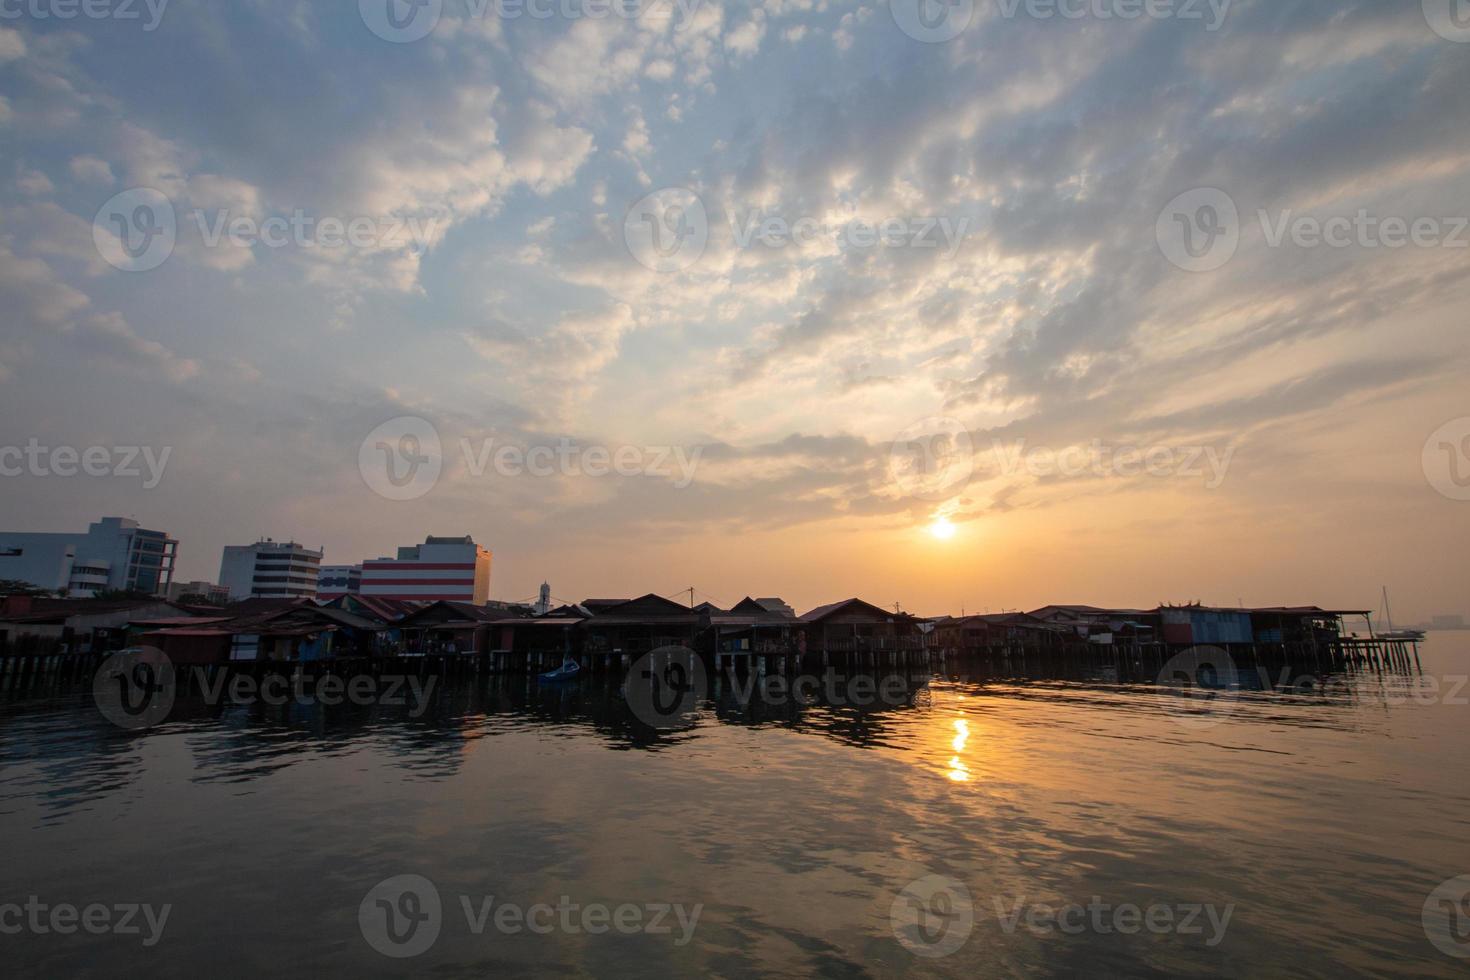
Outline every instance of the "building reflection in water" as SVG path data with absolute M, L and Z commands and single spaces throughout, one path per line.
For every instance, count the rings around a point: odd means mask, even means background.
M 477 742 L 503 734 L 536 730 L 552 736 L 589 736 L 606 749 L 673 752 L 726 726 L 796 732 L 859 748 L 911 752 L 933 760 L 934 771 L 955 784 L 980 783 L 980 765 L 967 754 L 976 716 L 990 700 L 1133 710 L 1153 732 L 1173 733 L 1166 716 L 1194 705 L 1157 681 L 1157 663 L 1095 667 L 1066 664 L 951 665 L 943 671 L 825 673 L 814 684 L 778 686 L 774 697 L 745 677 L 715 675 L 688 723 L 673 731 L 650 727 L 631 709 L 620 676 L 592 675 L 575 684 L 543 685 L 526 675 L 500 675 L 437 683 L 422 703 L 409 696 L 406 704 L 208 704 L 198 691 L 181 693 L 166 723 L 147 732 L 125 733 L 104 720 L 90 699 L 90 685 L 50 682 L 0 693 L 0 757 L 16 776 L 0 769 L 0 798 L 27 780 L 43 780 L 49 787 L 44 806 L 58 816 L 129 786 L 139 773 L 141 755 L 153 735 L 184 735 L 193 764 L 190 780 L 238 782 L 294 765 L 321 752 L 381 751 L 378 763 L 428 781 L 454 777 Z M 1285 666 L 1239 671 L 1226 702 L 1232 723 L 1280 726 L 1286 708 L 1296 723 L 1359 730 L 1365 722 L 1352 706 L 1409 701 L 1421 677 L 1384 671 L 1319 672 L 1316 665 Z

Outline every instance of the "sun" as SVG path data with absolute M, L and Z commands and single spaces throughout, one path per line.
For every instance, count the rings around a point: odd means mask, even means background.
M 936 540 L 949 540 L 953 538 L 957 532 L 957 528 L 948 518 L 940 517 L 933 521 L 929 526 L 929 532 Z

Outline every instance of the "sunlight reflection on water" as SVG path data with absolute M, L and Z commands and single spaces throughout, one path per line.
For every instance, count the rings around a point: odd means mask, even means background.
M 197 975 L 227 957 L 238 969 L 280 971 L 278 951 L 290 950 L 289 972 L 393 973 L 392 964 L 363 943 L 356 910 L 371 886 L 396 874 L 432 880 L 452 912 L 461 896 L 704 904 L 695 941 L 678 948 L 655 937 L 480 935 L 448 919 L 432 950 L 412 963 L 447 976 L 566 971 L 643 975 L 809 973 L 900 975 L 919 962 L 893 937 L 888 910 L 908 884 L 932 874 L 963 883 L 974 897 L 974 932 L 954 954 L 922 962 L 926 973 L 957 977 L 1030 971 L 1117 974 L 1395 972 L 1451 976 L 1456 965 L 1425 939 L 1420 908 L 1433 887 L 1470 869 L 1470 709 L 1414 680 L 1363 672 L 1344 685 L 1244 691 L 1215 725 L 1181 725 L 1177 693 L 1105 674 L 1032 677 L 956 668 L 947 676 L 907 678 L 897 704 L 868 706 L 741 703 L 726 690 L 685 731 L 657 732 L 639 725 L 604 678 L 548 689 L 520 676 L 444 688 L 421 717 L 382 707 L 211 708 L 182 700 L 168 724 L 138 735 L 108 727 L 82 693 L 59 692 L 0 700 L 0 832 L 7 841 L 6 895 L 174 903 L 168 939 L 147 954 L 110 936 L 8 936 L 9 961 L 19 973 L 72 974 L 100 961 L 165 976 Z M 1185 936 L 1043 935 L 1001 924 L 1017 902 L 1085 902 L 1095 895 L 1114 902 L 1212 902 L 1237 908 L 1224 941 L 1213 947 Z M 1439 634 L 1425 647 L 1425 674 L 1448 678 L 1470 671 L 1470 634 Z

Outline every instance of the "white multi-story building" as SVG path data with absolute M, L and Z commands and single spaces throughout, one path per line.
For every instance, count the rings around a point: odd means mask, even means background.
M 361 596 L 410 600 L 454 600 L 482 605 L 488 601 L 492 555 L 490 551 L 477 545 L 470 536 L 456 537 L 429 537 L 424 544 L 399 549 L 397 558 L 383 558 L 363 563 L 361 582 Z
M 228 546 L 224 548 L 219 581 L 229 592 L 231 600 L 237 601 L 250 598 L 316 598 L 322 550 L 314 551 L 294 542 L 277 542 L 269 538 L 255 544 L 243 546 Z
M 166 533 L 142 528 L 136 520 L 110 516 L 92 524 L 85 533 L 48 533 L 0 532 L 0 580 L 24 581 L 43 589 L 67 593 L 74 597 L 91 597 L 104 590 L 134 591 L 155 595 L 165 595 L 172 578 L 178 542 Z
M 322 565 L 318 577 L 318 598 L 324 600 L 338 597 L 342 595 L 357 595 L 361 590 L 363 567 L 360 563 L 355 565 Z

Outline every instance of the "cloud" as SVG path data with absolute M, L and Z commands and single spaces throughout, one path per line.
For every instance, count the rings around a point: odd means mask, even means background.
M 92 312 L 90 297 L 68 285 L 42 259 L 17 255 L 0 243 L 0 300 L 12 314 L 0 339 L 10 351 L 17 350 L 31 328 L 30 339 L 42 339 L 35 329 L 68 339 L 86 355 L 105 361 L 161 374 L 164 379 L 175 383 L 197 376 L 201 366 L 192 359 L 179 357 L 161 344 L 139 336 L 117 311 Z M 42 235 L 40 243 L 64 255 L 71 248 L 64 240 L 52 241 Z
M 84 182 L 108 186 L 114 183 L 116 178 L 109 164 L 105 161 L 95 156 L 85 154 L 74 157 L 69 163 L 68 168 L 73 177 Z
M 751 12 L 751 17 L 725 35 L 724 46 L 738 57 L 753 57 L 758 50 L 765 31 L 765 18 L 763 12 L 758 9 Z
M 16 180 L 16 187 L 26 195 L 34 197 L 41 197 L 51 194 L 55 188 L 53 183 L 47 175 L 39 171 L 28 171 L 19 175 Z
M 25 56 L 27 49 L 24 38 L 21 33 L 13 29 L 0 27 L 0 63 L 16 60 Z
M 1265 513 L 1261 492 L 1305 464 L 1284 443 L 1311 444 L 1312 465 L 1335 462 L 1342 485 L 1369 480 L 1348 464 L 1361 449 L 1329 420 L 1390 403 L 1404 420 L 1451 410 L 1465 290 L 1461 251 L 1269 248 L 1256 213 L 1470 215 L 1470 63 L 1407 3 L 1237 3 L 1219 32 L 1179 21 L 1006 18 L 984 3 L 962 36 L 938 46 L 907 39 L 882 7 L 773 0 L 757 5 L 698 4 L 689 21 L 619 18 L 500 21 L 448 12 L 434 36 L 414 45 L 386 45 L 347 15 L 304 2 L 205 5 L 148 39 L 147 58 L 122 58 L 74 30 L 0 30 L 4 187 L 0 187 L 0 365 L 8 386 L 83 370 L 86 392 L 29 388 L 14 410 L 36 422 L 69 416 L 65 398 L 123 405 L 145 375 L 162 417 L 188 418 L 245 517 L 256 522 L 279 514 L 258 501 L 285 495 L 361 550 L 390 546 L 363 528 L 398 527 L 355 498 L 353 438 L 382 412 L 425 411 L 458 433 L 676 444 L 704 451 L 697 484 L 680 493 L 652 481 L 473 486 L 458 477 L 412 521 L 516 519 L 503 535 L 643 529 L 900 528 L 944 505 L 955 520 L 1081 520 L 1132 497 L 1163 526 L 1200 504 L 1181 489 L 1116 479 L 1036 480 L 979 462 L 976 481 L 953 502 L 911 500 L 896 489 L 886 464 L 894 435 L 929 415 L 956 417 L 983 447 L 998 439 L 1061 447 L 1105 440 L 1208 442 L 1239 449 L 1243 479 L 1209 500 L 1217 512 Z M 94 254 L 89 222 L 107 196 L 132 185 L 156 187 L 174 201 L 181 223 L 175 256 L 153 273 L 123 276 Z M 1228 191 L 1244 219 L 1238 254 L 1213 274 L 1188 274 L 1165 261 L 1154 235 L 1160 209 L 1183 191 L 1204 185 Z M 699 262 L 658 274 L 632 260 L 622 226 L 632 202 L 666 186 L 695 190 L 708 212 L 709 242 Z M 297 214 L 421 227 L 422 234 L 342 248 L 206 246 L 195 212 L 258 219 Z M 968 223 L 956 248 L 854 247 L 834 234 L 851 221 L 940 218 Z M 731 224 L 768 215 L 815 221 L 824 232 L 802 246 L 740 243 Z
M 168 381 L 178 382 L 190 379 L 199 374 L 200 366 L 197 361 L 180 357 L 158 343 L 139 336 L 119 312 L 107 312 L 85 317 L 69 332 L 74 342 L 88 354 L 142 369 L 147 373 L 157 370 Z
M 5 318 L 8 333 L 21 329 L 29 319 L 42 326 L 54 327 L 64 324 L 74 315 L 86 308 L 90 301 L 85 294 L 62 281 L 45 262 L 37 258 L 16 255 L 8 246 L 0 242 L 0 296 L 6 297 L 4 305 L 12 312 Z
M 111 270 L 97 250 L 93 238 L 93 228 L 91 223 L 67 211 L 55 202 L 47 201 L 20 206 L 5 212 L 6 225 L 25 238 L 27 252 L 69 260 L 83 268 L 88 276 L 102 275 Z

